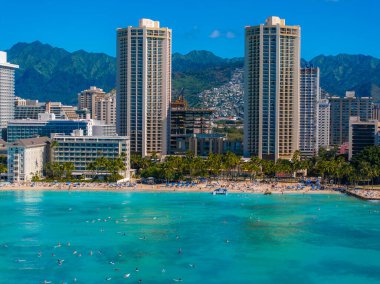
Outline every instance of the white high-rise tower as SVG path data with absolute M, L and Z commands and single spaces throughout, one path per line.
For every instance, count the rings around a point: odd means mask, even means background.
M 155 153 L 159 155 L 167 155 L 170 137 L 170 115 L 169 111 L 171 98 L 171 69 L 172 31 L 168 28 L 161 28 L 159 22 L 146 19 L 141 19 L 138 27 L 121 28 L 117 30 L 117 131 L 119 135 L 130 137 L 131 152 L 139 153 L 145 156 Z
M 8 121 L 14 119 L 15 97 L 15 69 L 19 69 L 19 66 L 7 62 L 7 53 L 0 51 L 0 138 L 4 136 L 4 132 L 6 129 Z
M 285 159 L 290 159 L 295 151 L 299 149 L 299 93 L 300 63 L 300 26 L 285 26 L 285 20 L 275 17 L 269 17 L 264 24 L 257 26 L 247 26 L 245 32 L 245 94 L 244 103 L 245 107 L 244 128 L 244 151 L 246 156 L 254 155 L 264 159 L 276 160 L 280 158 Z
M 319 68 L 309 67 L 301 68 L 300 79 L 300 146 L 300 152 L 303 157 L 312 157 L 318 153 L 318 133 L 319 135 L 318 126 L 318 103 L 320 99 L 320 82 L 319 84 L 320 73 Z

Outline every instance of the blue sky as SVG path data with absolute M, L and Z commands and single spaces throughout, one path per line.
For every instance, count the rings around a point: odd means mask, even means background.
M 339 53 L 364 54 L 380 57 L 380 25 L 379 21 L 380 0 L 230 0 L 191 0 L 105 0 L 0 0 L 1 13 L 0 20 L 1 33 L 0 42 L 0 50 L 8 49 L 17 42 L 29 42 L 37 40 L 72 51 L 82 49 L 93 52 L 102 52 L 115 56 L 115 28 L 137 25 L 139 18 L 145 17 L 160 21 L 162 26 L 167 26 L 173 29 L 173 52 L 185 53 L 197 49 L 209 50 L 222 57 L 243 56 L 244 46 L 244 26 L 262 24 L 267 16 L 274 15 L 285 18 L 288 25 L 300 25 L 302 29 L 302 58 L 309 59 L 319 54 L 334 55 Z

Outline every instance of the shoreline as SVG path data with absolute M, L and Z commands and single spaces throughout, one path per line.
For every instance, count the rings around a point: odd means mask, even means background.
M 240 183 L 234 183 L 234 185 L 219 185 L 216 187 L 211 187 L 204 184 L 188 187 L 168 187 L 164 185 L 152 185 L 138 184 L 134 186 L 118 186 L 106 184 L 96 184 L 89 183 L 84 186 L 73 186 L 62 183 L 45 185 L 19 185 L 13 184 L 0 186 L 0 192 L 57 192 L 104 192 L 127 193 L 205 193 L 210 194 L 218 187 L 226 187 L 228 190 L 228 194 L 246 194 L 265 195 L 265 193 L 272 195 L 335 195 L 342 194 L 356 198 L 365 201 L 380 201 L 380 190 L 369 190 L 365 189 L 357 190 L 349 190 L 345 189 L 337 190 L 328 189 L 320 190 L 312 190 L 310 186 L 308 186 L 303 189 L 286 189 L 287 184 L 277 187 L 271 187 L 274 186 L 270 184 L 250 185 L 242 182 Z
M 210 193 L 218 187 L 224 187 L 228 189 L 228 194 L 266 194 L 264 193 L 277 194 L 340 194 L 340 192 L 330 189 L 320 190 L 313 190 L 309 187 L 305 187 L 304 189 L 287 188 L 288 184 L 285 184 L 280 186 L 268 184 L 249 184 L 242 182 L 238 183 L 216 185 L 210 186 L 210 184 L 198 184 L 194 186 L 186 187 L 170 187 L 163 185 L 152 185 L 138 184 L 134 186 L 119 186 L 104 184 L 86 184 L 78 186 L 69 185 L 61 183 L 56 184 L 36 183 L 33 185 L 25 185 L 11 184 L 0 187 L 0 191 L 41 191 L 64 192 L 108 192 L 131 193 L 135 192 L 140 193 L 167 193 L 171 192 L 176 193 Z

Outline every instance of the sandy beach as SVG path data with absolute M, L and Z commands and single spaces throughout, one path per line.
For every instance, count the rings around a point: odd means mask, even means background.
M 9 184 L 1 186 L 0 191 L 13 190 L 17 191 L 22 190 L 68 191 L 103 191 L 126 192 L 206 192 L 210 193 L 217 188 L 222 187 L 227 188 L 229 193 L 244 193 L 265 194 L 263 193 L 280 194 L 338 194 L 340 193 L 332 189 L 318 190 L 312 190 L 310 186 L 303 186 L 299 184 L 283 183 L 271 183 L 243 182 L 220 181 L 218 182 L 213 182 L 196 184 L 184 186 L 160 184 L 156 185 L 138 184 L 129 183 L 123 184 L 91 183 L 73 183 L 69 184 L 65 183 L 54 183 L 40 182 L 20 184 Z

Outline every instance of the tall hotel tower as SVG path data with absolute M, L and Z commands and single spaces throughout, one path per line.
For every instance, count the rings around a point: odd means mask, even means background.
M 299 133 L 300 143 L 299 147 L 301 155 L 305 157 L 311 157 L 317 154 L 318 150 L 318 133 L 319 135 L 318 126 L 318 109 L 320 97 L 320 72 L 319 68 L 310 67 L 301 68 L 300 75 L 300 135 Z
M 15 69 L 18 69 L 20 67 L 17 65 L 11 64 L 7 62 L 7 53 L 0 51 L 0 138 L 5 137 L 5 129 L 6 131 L 8 121 L 14 119 L 15 99 Z
M 285 26 L 285 20 L 276 17 L 269 17 L 263 25 L 246 27 L 245 36 L 245 88 L 244 151 L 246 156 L 254 155 L 264 159 L 276 160 L 280 158 L 285 159 L 290 159 L 295 151 L 299 149 L 299 87 L 300 65 L 300 26 Z
M 154 153 L 165 156 L 168 152 L 170 137 L 170 119 L 171 83 L 171 66 L 172 32 L 169 28 L 160 28 L 159 22 L 146 19 L 141 19 L 138 27 L 118 28 L 117 33 L 117 131 L 120 136 L 130 136 L 131 153 L 138 153 L 145 157 Z

